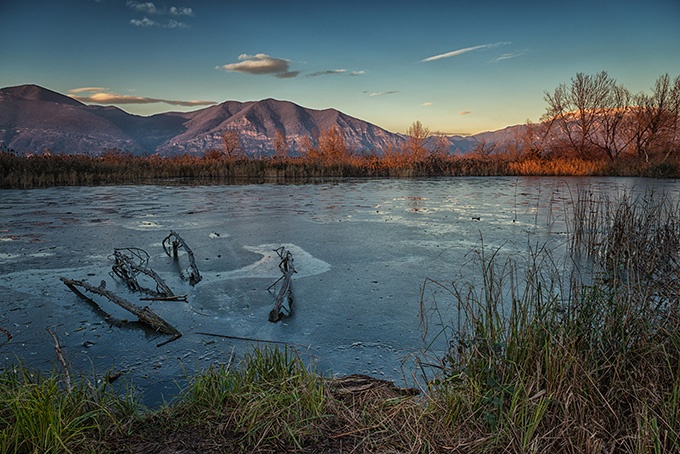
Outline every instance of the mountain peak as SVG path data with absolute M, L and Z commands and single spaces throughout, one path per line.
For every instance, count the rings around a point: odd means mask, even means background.
M 29 101 L 35 101 L 50 102 L 59 104 L 82 105 L 79 101 L 51 90 L 32 84 L 25 84 L 27 85 L 22 85 L 0 89 L 0 94 L 8 95 L 15 98 L 23 99 Z

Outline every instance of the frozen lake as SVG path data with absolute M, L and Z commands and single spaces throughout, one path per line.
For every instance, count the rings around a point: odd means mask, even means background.
M 567 240 L 565 213 L 580 187 L 613 194 L 644 192 L 649 188 L 678 195 L 679 181 L 611 178 L 535 178 L 487 177 L 414 180 L 357 180 L 311 185 L 149 186 L 69 187 L 32 190 L 0 190 L 0 325 L 14 337 L 8 342 L 0 332 L 0 368 L 20 361 L 47 371 L 55 364 L 54 342 L 45 328 L 49 328 L 58 336 L 71 367 L 89 377 L 119 371 L 143 392 L 145 404 L 154 405 L 173 396 L 186 375 L 214 364 L 226 364 L 233 352 L 236 361 L 248 342 L 198 334 L 211 333 L 289 343 L 321 372 L 339 374 L 361 373 L 398 381 L 410 373 L 408 359 L 424 348 L 419 325 L 420 292 L 425 278 L 446 282 L 470 276 L 469 253 L 483 238 L 485 247 L 521 254 L 531 245 L 547 243 L 557 248 Z M 58 280 L 61 276 L 98 285 L 104 279 L 108 290 L 155 311 L 184 334 L 180 339 L 157 348 L 168 337 L 132 326 L 114 327 Z M 114 248 L 142 247 L 150 256 L 149 265 L 164 278 L 175 294 L 188 294 L 188 302 L 144 302 L 110 275 Z M 284 245 L 292 252 L 296 269 L 292 285 L 296 304 L 293 316 L 274 325 L 266 320 L 275 298 L 267 289 L 280 275 L 275 249 Z M 172 230 L 180 234 L 193 251 L 203 280 L 193 287 L 179 277 L 175 262 L 164 253 L 161 242 Z M 106 311 L 119 318 L 135 317 L 105 300 L 94 297 Z M 180 266 L 186 267 L 186 255 L 180 255 Z

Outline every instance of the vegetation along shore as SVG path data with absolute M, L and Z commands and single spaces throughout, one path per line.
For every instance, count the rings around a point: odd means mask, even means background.
M 421 305 L 423 330 L 447 340 L 447 351 L 441 356 L 425 350 L 420 360 L 422 367 L 410 390 L 364 376 L 341 378 L 324 377 L 288 347 L 253 346 L 242 359 L 193 375 L 177 399 L 154 410 L 139 407 L 134 389 L 120 395 L 108 384 L 114 377 L 77 377 L 59 360 L 51 374 L 43 375 L 19 363 L 0 374 L 0 452 L 377 452 L 593 452 L 659 453 L 680 451 L 680 231 L 678 202 L 658 195 L 636 199 L 603 200 L 587 191 L 577 193 L 572 215 L 565 263 L 538 246 L 523 259 L 503 260 L 499 251 L 486 249 L 481 240 L 474 252 L 479 271 L 477 282 L 424 282 Z M 456 325 L 432 323 L 452 313 Z M 435 303 L 427 298 L 432 285 L 441 292 Z M 12 342 L 8 331 L 3 343 Z

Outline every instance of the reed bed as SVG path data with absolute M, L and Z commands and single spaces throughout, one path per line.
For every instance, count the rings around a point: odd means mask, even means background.
M 459 156 L 440 154 L 417 158 L 399 153 L 364 155 L 346 153 L 332 158 L 303 156 L 293 157 L 271 157 L 225 156 L 208 152 L 203 156 L 187 155 L 169 157 L 151 156 L 134 156 L 126 152 L 111 151 L 99 156 L 85 155 L 40 155 L 22 156 L 0 149 L 0 188 L 26 189 L 57 186 L 92 185 L 180 183 L 207 184 L 276 183 L 301 183 L 333 178 L 403 178 L 445 176 L 496 176 L 509 175 L 518 176 L 609 175 L 667 177 L 680 177 L 680 165 L 672 160 L 651 164 L 632 157 L 615 161 L 562 156 L 538 157 L 501 153 L 488 156 L 471 154 Z
M 424 335 L 430 346 L 416 359 L 421 371 L 413 379 L 422 392 L 418 395 L 376 380 L 358 377 L 361 385 L 345 390 L 336 378 L 322 377 L 291 348 L 252 347 L 242 360 L 195 375 L 177 400 L 151 412 L 136 408 L 129 395 L 115 397 L 86 385 L 65 389 L 60 371 L 41 379 L 20 369 L 3 373 L 0 392 L 0 446 L 6 452 L 391 452 L 530 453 L 657 453 L 680 452 L 680 290 L 678 284 L 680 242 L 679 205 L 669 197 L 658 194 L 607 200 L 585 191 L 576 194 L 566 255 L 533 246 L 525 256 L 513 256 L 480 242 L 468 258 L 479 269 L 476 280 L 448 283 L 426 281 L 420 301 Z
M 478 285 L 429 283 L 449 295 L 448 319 L 441 303 L 423 303 L 424 324 L 446 340 L 447 352 L 437 365 L 440 375 L 428 382 L 431 398 L 427 405 L 440 437 L 439 446 L 453 446 L 461 452 L 680 452 L 680 292 L 678 286 L 680 231 L 678 205 L 666 197 L 650 195 L 640 199 L 598 200 L 589 192 L 579 192 L 576 200 L 567 262 L 558 263 L 547 250 L 535 249 L 522 261 L 501 257 L 501 250 L 487 251 L 482 244 L 473 255 L 481 273 Z

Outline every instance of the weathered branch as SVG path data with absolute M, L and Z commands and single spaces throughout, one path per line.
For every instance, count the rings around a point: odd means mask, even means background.
M 291 252 L 286 250 L 284 246 L 275 250 L 280 258 L 279 268 L 283 276 L 268 288 L 270 289 L 282 279 L 283 283 L 276 297 L 275 304 L 268 317 L 268 321 L 275 323 L 284 318 L 292 315 L 293 303 L 293 298 L 291 284 L 292 275 L 296 272 L 293 263 L 293 258 Z M 283 306 L 287 303 L 286 307 Z
M 174 336 L 169 340 L 161 343 L 156 346 L 160 346 L 177 339 L 182 335 L 179 331 L 151 310 L 148 306 L 140 307 L 124 299 L 105 289 L 103 286 L 95 287 L 84 281 L 71 280 L 63 277 L 59 278 L 77 295 L 89 299 L 80 292 L 76 287 L 81 287 L 87 291 L 104 297 L 138 317 L 140 321 L 150 326 L 155 330 L 164 333 Z
M 178 301 L 187 302 L 187 300 L 188 294 L 183 294 L 183 295 L 161 296 L 146 297 L 138 298 L 142 301 Z
M 74 389 L 71 382 L 67 364 L 64 358 L 61 346 L 55 334 L 51 331 L 49 327 L 45 329 L 50 334 L 54 341 L 55 347 L 55 351 L 57 358 L 61 365 L 64 373 L 67 390 L 69 393 Z
M 245 337 L 234 336 L 221 334 L 204 332 L 197 332 L 197 334 L 208 336 L 217 337 L 235 340 L 240 340 L 249 342 L 266 343 L 276 344 L 291 345 L 287 342 L 281 341 L 268 340 L 260 339 Z
M 173 297 L 174 295 L 172 291 L 161 277 L 153 270 L 145 265 L 148 263 L 148 253 L 141 249 L 137 248 L 129 248 L 125 249 L 114 249 L 114 259 L 115 263 L 112 267 L 112 272 L 122 280 L 128 287 L 131 291 L 141 291 L 166 297 Z M 136 277 L 141 273 L 148 276 L 155 281 L 157 287 L 155 291 L 142 287 Z M 139 263 L 136 263 L 133 257 L 137 257 Z M 124 250 L 129 252 L 131 255 L 123 253 Z
M 189 277 L 189 282 L 192 286 L 200 282 L 202 278 L 196 265 L 194 256 L 192 251 L 183 239 L 179 235 L 178 233 L 171 231 L 170 233 L 162 242 L 164 250 L 168 256 L 173 257 L 176 261 L 178 258 L 178 250 L 181 246 L 186 252 L 189 259 L 189 265 L 186 271 Z
M 12 338 L 13 337 L 11 333 L 5 329 L 1 327 L 0 328 L 0 332 L 4 333 L 7 337 L 7 341 L 10 341 Z

